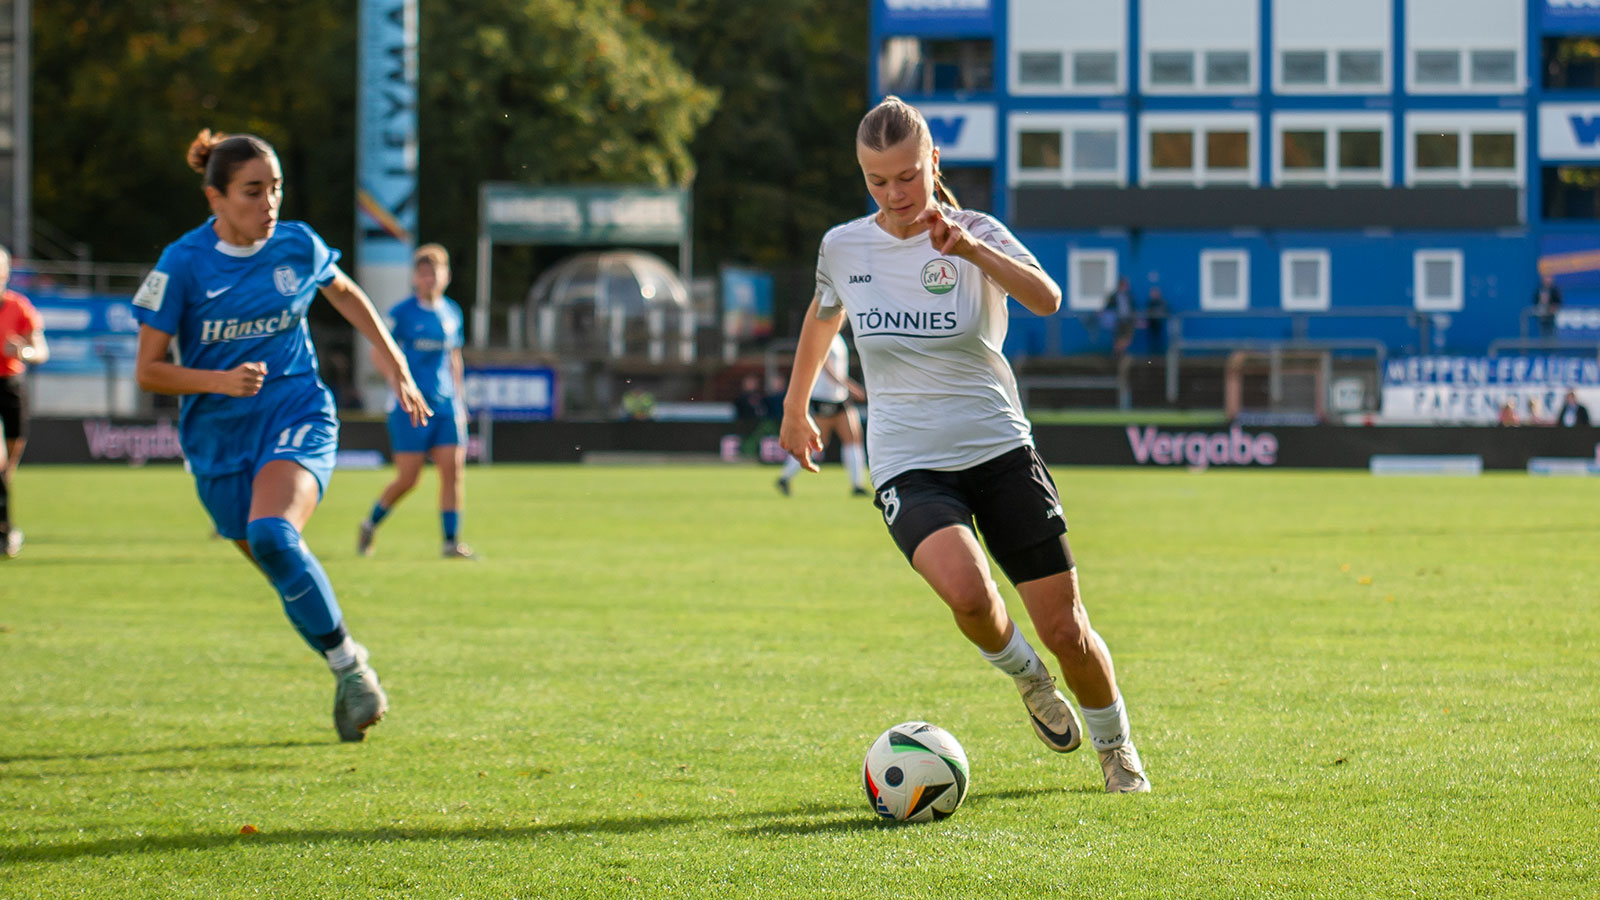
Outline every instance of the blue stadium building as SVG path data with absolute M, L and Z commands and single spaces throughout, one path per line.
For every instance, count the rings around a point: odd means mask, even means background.
M 1026 241 L 1066 290 L 1063 312 L 1049 319 L 1015 316 L 1008 351 L 1029 357 L 1102 352 L 1108 343 L 1099 313 L 1118 277 L 1128 277 L 1140 304 L 1156 285 L 1193 346 L 1292 338 L 1333 349 L 1380 342 L 1387 354 L 1484 353 L 1600 344 L 1600 0 L 873 0 L 871 86 L 875 98 L 896 93 L 921 108 L 930 123 L 947 178 L 965 205 L 993 210 Z M 1566 300 L 1557 322 L 1542 322 L 1529 309 L 1544 271 Z M 1152 352 L 1141 333 L 1133 352 Z

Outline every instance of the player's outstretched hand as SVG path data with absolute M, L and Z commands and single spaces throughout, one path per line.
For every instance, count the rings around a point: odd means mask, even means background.
M 975 240 L 960 223 L 946 216 L 940 207 L 933 207 L 922 212 L 914 222 L 927 224 L 931 246 L 942 255 L 964 257 L 976 246 Z
M 821 471 L 812 458 L 812 454 L 823 449 L 819 430 L 809 412 L 798 415 L 786 412 L 780 426 L 779 442 L 781 447 L 792 456 L 808 471 L 815 473 Z
M 407 374 L 395 388 L 395 395 L 400 406 L 408 415 L 413 426 L 419 426 L 426 423 L 433 416 L 433 410 L 429 406 L 412 379 Z
M 264 362 L 247 362 L 223 372 L 222 394 L 233 397 L 254 397 L 262 388 L 268 369 Z

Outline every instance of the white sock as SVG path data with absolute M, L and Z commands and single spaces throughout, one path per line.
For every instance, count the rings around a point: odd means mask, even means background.
M 340 644 L 324 652 L 330 669 L 335 672 L 346 669 L 355 664 L 356 660 L 356 645 L 352 638 L 347 635 Z
M 1110 706 L 1098 710 L 1080 706 L 1092 744 L 1098 750 L 1110 750 L 1121 746 L 1130 739 L 1130 726 L 1121 696 Z
M 842 460 L 846 468 L 852 486 L 859 489 L 864 487 L 863 477 L 865 465 L 864 450 L 860 444 L 846 446 L 841 447 Z
M 1014 678 L 1025 678 L 1032 677 L 1045 671 L 1044 665 L 1019 628 L 1012 624 L 1013 634 L 1005 648 L 995 654 L 979 649 L 983 657 L 997 668 Z
M 801 463 L 793 455 L 786 457 L 780 477 L 783 480 L 788 481 L 801 470 Z

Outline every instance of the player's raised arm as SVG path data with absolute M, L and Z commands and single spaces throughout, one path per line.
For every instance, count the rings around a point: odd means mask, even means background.
M 414 424 L 419 425 L 427 421 L 434 413 L 417 388 L 404 358 L 368 296 L 347 274 L 335 267 L 335 277 L 321 288 L 322 294 L 374 347 L 374 360 L 393 391 L 400 407 L 406 411 Z
M 842 326 L 841 309 L 837 306 L 824 309 L 820 304 L 820 297 L 814 297 L 805 317 L 783 406 L 783 415 L 779 437 L 780 445 L 808 471 L 815 472 L 820 470 L 810 456 L 822 450 L 819 430 L 809 412 L 810 395 L 827 356 L 830 344 Z

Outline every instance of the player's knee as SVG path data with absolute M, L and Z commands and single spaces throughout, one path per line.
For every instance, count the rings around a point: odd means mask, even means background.
M 976 575 L 969 579 L 963 579 L 959 584 L 951 585 L 942 595 L 947 604 L 958 618 L 977 618 L 991 616 L 999 600 L 997 589 L 993 581 L 980 575 Z
M 1087 656 L 1090 652 L 1090 643 L 1093 639 L 1093 632 L 1078 615 L 1066 615 L 1048 623 L 1040 624 L 1036 623 L 1040 641 L 1053 653 L 1060 657 L 1071 659 Z
M 246 535 L 251 554 L 269 575 L 275 574 L 286 554 L 298 552 L 301 540 L 299 531 L 288 521 L 280 517 L 269 517 L 252 520 L 247 524 Z

